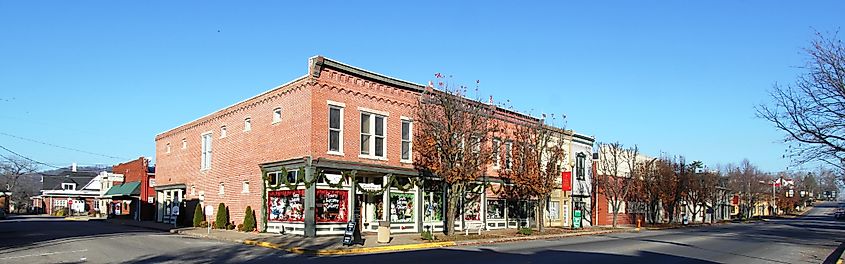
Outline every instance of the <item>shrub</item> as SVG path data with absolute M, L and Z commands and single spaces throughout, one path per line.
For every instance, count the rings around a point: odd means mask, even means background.
M 227 223 L 226 225 L 226 229 L 229 230 L 233 230 L 235 229 L 235 225 L 232 223 Z
M 201 205 L 197 204 L 194 211 L 193 220 L 193 226 L 196 227 L 200 227 L 201 223 L 205 221 L 204 217 L 205 218 L 203 210 Z
M 421 234 L 421 238 L 424 240 L 434 240 L 435 238 L 431 232 L 429 231 L 423 231 Z
M 523 227 L 518 230 L 518 234 L 525 235 L 527 236 L 532 234 L 533 232 L 534 231 L 530 228 L 527 228 Z
M 226 225 L 229 223 L 228 212 L 227 208 L 224 203 L 219 203 L 215 221 L 214 222 L 214 228 L 217 229 L 226 229 Z
M 256 229 L 256 223 L 254 211 L 252 210 L 250 206 L 247 206 L 246 209 L 245 214 L 244 221 L 241 228 L 238 229 L 245 232 L 250 232 Z
M 237 226 L 237 230 L 240 231 L 247 231 L 245 230 L 244 229 L 244 224 L 238 224 Z
M 200 222 L 198 226 L 199 227 L 203 228 L 207 228 L 209 225 L 210 224 L 206 221 L 204 220 Z

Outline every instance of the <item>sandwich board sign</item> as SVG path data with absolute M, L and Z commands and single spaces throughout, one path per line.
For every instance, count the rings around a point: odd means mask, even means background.
M 357 227 L 356 221 L 354 220 L 350 220 L 352 221 L 348 221 L 344 234 L 343 241 L 343 245 L 347 246 L 351 246 L 354 242 L 354 236 L 355 230 Z

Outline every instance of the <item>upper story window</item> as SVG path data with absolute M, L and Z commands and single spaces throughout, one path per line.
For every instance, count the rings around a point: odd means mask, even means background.
M 501 158 L 500 154 L 501 144 L 501 140 L 497 138 L 496 138 L 492 140 L 492 146 L 493 164 L 494 168 L 499 168 L 501 165 Z
M 166 143 L 166 153 L 170 153 L 171 152 L 170 143 Z
M 386 129 L 385 116 L 362 112 L 361 115 L 361 155 L 375 157 L 384 158 L 386 150 L 385 147 L 385 135 Z
M 62 183 L 62 189 L 65 190 L 75 190 L 76 188 L 76 184 L 74 183 Z
M 329 105 L 329 110 L 328 139 L 328 151 L 331 153 L 338 154 L 342 155 L 343 149 L 342 150 L 343 136 L 342 130 L 343 124 L 343 107 L 336 105 Z
M 585 167 L 586 155 L 583 153 L 578 153 L 576 157 L 576 179 L 579 180 L 585 180 Z
M 273 116 L 272 121 L 273 123 L 277 123 L 281 121 L 282 116 L 282 112 L 281 108 L 275 108 L 273 111 Z
M 201 150 L 201 169 L 208 169 L 211 167 L 212 147 L 212 133 L 206 133 L 201 136 L 202 147 Z
M 505 148 L 504 152 L 505 158 L 504 160 L 506 169 L 511 169 L 512 167 L 512 153 L 513 143 L 509 141 L 505 142 Z
M 223 182 L 220 182 L 219 185 L 218 194 L 222 196 L 223 194 L 224 196 L 224 190 L 225 192 L 224 187 L 225 187 Z
M 182 146 L 181 147 L 182 149 L 186 149 L 187 145 L 186 137 L 185 139 L 184 137 L 181 142 L 182 142 Z
M 411 161 L 412 141 L 412 121 L 404 118 L 401 122 L 401 161 Z
M 227 135 L 227 127 L 224 125 L 220 127 L 220 138 L 225 138 Z
M 249 181 L 243 181 L 242 186 L 242 193 L 249 193 L 250 191 L 249 185 Z
M 251 131 L 251 117 L 250 119 L 249 117 L 244 119 L 244 127 L 243 131 Z

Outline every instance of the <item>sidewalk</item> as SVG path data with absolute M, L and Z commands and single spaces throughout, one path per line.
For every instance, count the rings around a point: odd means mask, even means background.
M 291 235 L 282 235 L 266 233 L 246 233 L 227 230 L 211 230 L 210 234 L 206 228 L 181 228 L 171 230 L 171 232 L 190 236 L 220 240 L 277 249 L 299 254 L 322 255 L 335 255 L 362 254 L 393 251 L 412 250 L 458 246 L 477 245 L 519 241 L 544 239 L 634 231 L 634 228 L 609 229 L 605 228 L 574 230 L 568 230 L 562 233 L 545 235 L 521 236 L 516 234 L 516 230 L 512 229 L 489 231 L 482 232 L 482 236 L 474 235 L 465 236 L 461 234 L 453 237 L 461 240 L 441 241 L 423 241 L 418 233 L 392 235 L 390 243 L 384 244 L 377 243 L 377 234 L 363 234 L 364 245 L 342 246 L 342 236 L 324 236 L 311 238 Z

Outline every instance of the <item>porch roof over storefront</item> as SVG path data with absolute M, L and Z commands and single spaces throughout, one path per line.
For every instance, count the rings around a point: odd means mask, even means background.
M 119 185 L 113 186 L 104 194 L 104 197 L 116 197 L 123 196 L 136 197 L 140 195 L 140 181 L 134 181 L 132 182 L 124 183 Z
M 169 190 L 174 189 L 186 189 L 187 185 L 185 184 L 172 184 L 168 185 L 158 185 L 153 188 L 157 191 Z

